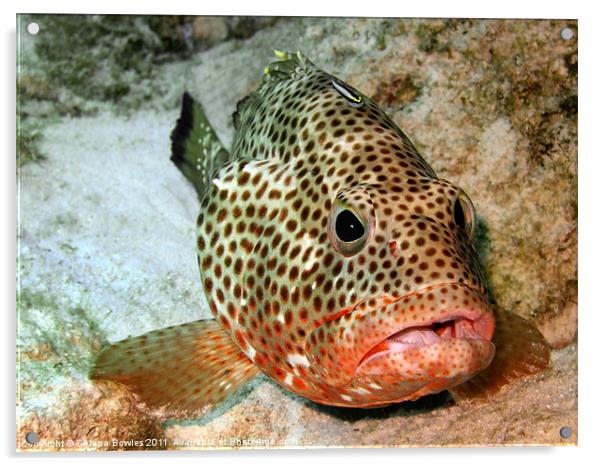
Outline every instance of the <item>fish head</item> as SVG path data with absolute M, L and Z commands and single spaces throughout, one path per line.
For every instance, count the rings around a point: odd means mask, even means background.
M 343 394 L 344 405 L 374 406 L 411 399 L 443 390 L 464 382 L 489 365 L 495 352 L 491 339 L 494 331 L 493 313 L 484 285 L 482 268 L 472 242 L 475 226 L 475 212 L 471 201 L 464 191 L 447 181 L 431 177 L 429 173 L 405 166 L 404 160 L 381 157 L 376 165 L 365 169 L 377 173 L 387 173 L 388 180 L 378 183 L 365 182 L 343 187 L 334 196 L 328 219 L 328 235 L 333 252 L 344 261 L 346 289 L 357 298 L 344 308 L 328 316 L 309 336 L 306 347 L 319 378 Z

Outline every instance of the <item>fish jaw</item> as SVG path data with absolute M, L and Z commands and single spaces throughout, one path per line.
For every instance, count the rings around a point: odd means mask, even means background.
M 320 373 L 320 378 L 331 386 L 342 388 L 358 382 L 363 386 L 375 383 L 382 387 L 381 396 L 387 395 L 383 403 L 413 398 L 414 393 L 420 392 L 419 396 L 441 390 L 464 381 L 489 365 L 495 352 L 495 347 L 491 341 L 494 329 L 493 311 L 483 294 L 470 287 L 459 283 L 446 283 L 427 287 L 392 301 L 388 299 L 363 301 L 359 306 L 348 313 L 324 324 L 315 330 L 308 341 L 308 351 L 313 357 L 313 363 Z M 372 393 L 367 397 L 372 405 L 380 404 L 376 393 Z M 408 391 L 409 385 L 416 388 Z
M 388 373 L 395 373 L 401 380 L 423 380 L 452 379 L 458 377 L 470 377 L 489 365 L 495 353 L 495 346 L 491 341 L 479 336 L 475 337 L 471 336 L 441 338 L 427 327 L 418 327 L 426 330 L 407 329 L 406 341 L 400 342 L 393 337 L 384 340 L 361 361 L 354 376 L 367 375 L 373 377 L 378 377 Z M 433 336 L 424 336 L 429 333 Z

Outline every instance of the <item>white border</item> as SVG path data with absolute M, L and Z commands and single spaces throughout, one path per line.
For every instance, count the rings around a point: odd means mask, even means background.
M 366 2 L 307 0 L 295 2 L 288 2 L 273 0 L 256 0 L 252 2 L 238 0 L 221 0 L 217 2 L 192 2 L 185 0 L 156 1 L 152 3 L 132 0 L 105 0 L 94 2 L 83 2 L 76 0 L 23 0 L 18 2 L 17 12 L 28 13 L 70 13 L 98 13 L 109 14 L 114 13 L 181 14 L 228 15 L 336 16 L 382 16 L 405 17 L 499 17 L 522 18 L 558 18 L 565 19 L 576 18 L 579 12 L 585 12 L 588 7 L 580 7 L 580 1 L 564 2 L 560 1 L 528 2 L 517 0 L 507 0 L 500 2 L 487 2 L 472 0 L 395 2 L 384 0 L 373 0 Z
M 10 374 L 0 386 L 6 402 L 0 436 L 4 456 L 9 456 L 9 462 L 14 462 L 14 325 L 9 313 L 14 313 L 15 253 L 15 180 L 15 14 L 19 12 L 84 13 L 211 14 L 262 15 L 452 17 L 579 18 L 579 225 L 579 315 L 580 319 L 579 388 L 579 447 L 529 448 L 410 450 L 318 450 L 219 452 L 170 452 L 147 454 L 143 453 L 34 455 L 49 463 L 61 463 L 74 456 L 79 463 L 84 458 L 93 463 L 104 462 L 108 459 L 130 465 L 143 463 L 160 464 L 166 461 L 216 463 L 220 461 L 237 462 L 241 464 L 278 464 L 290 459 L 301 464 L 315 461 L 321 456 L 337 461 L 344 458 L 345 463 L 365 464 L 384 461 L 457 462 L 463 465 L 476 464 L 499 465 L 526 461 L 549 464 L 589 464 L 590 455 L 598 457 L 602 421 L 600 391 L 600 357 L 601 303 L 596 291 L 601 288 L 600 279 L 602 225 L 600 221 L 602 173 L 600 142 L 600 124 L 602 72 L 600 65 L 600 17 L 590 1 L 559 1 L 531 2 L 509 0 L 498 2 L 443 1 L 431 2 L 372 1 L 353 4 L 349 1 L 331 2 L 311 0 L 295 1 L 243 1 L 196 2 L 173 0 L 152 3 L 129 0 L 105 0 L 92 3 L 72 0 L 23 0 L 19 2 L 3 2 L 1 18 L 3 29 L 2 103 L 3 178 L 2 189 L 2 277 L 0 281 L 5 299 L 5 326 L 2 363 L 4 375 Z

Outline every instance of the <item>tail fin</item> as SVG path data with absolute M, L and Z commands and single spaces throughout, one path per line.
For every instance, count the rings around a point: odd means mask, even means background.
M 465 383 L 450 390 L 455 398 L 482 397 L 495 394 L 505 385 L 515 379 L 541 372 L 549 366 L 550 348 L 543 336 L 532 323 L 514 313 L 496 310 L 496 329 L 492 340 L 496 347 L 496 354 L 492 362 L 487 368 Z
M 165 407 L 169 413 L 189 416 L 199 413 L 205 408 L 216 405 L 259 373 L 259 369 L 247 358 L 215 320 L 202 320 L 155 331 L 118 342 L 104 349 L 98 357 L 91 375 L 91 379 L 101 379 L 119 382 L 131 388 L 150 407 Z
M 172 151 L 171 159 L 184 175 L 194 186 L 200 199 L 204 197 L 205 192 L 215 172 L 223 165 L 229 161 L 230 156 L 220 141 L 205 115 L 202 106 L 192 98 L 189 93 L 185 92 L 182 97 L 181 114 L 171 135 Z

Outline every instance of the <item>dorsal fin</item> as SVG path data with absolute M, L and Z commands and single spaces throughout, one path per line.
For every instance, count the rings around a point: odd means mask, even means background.
M 294 79 L 299 75 L 316 68 L 316 66 L 303 54 L 299 51 L 293 53 L 274 50 L 274 54 L 277 59 L 269 64 L 264 70 L 263 84 L 269 83 L 274 81 L 278 81 L 290 79 Z
M 232 116 L 235 129 L 239 130 L 243 115 L 248 111 L 253 112 L 254 104 L 258 102 L 266 90 L 272 87 L 274 83 L 285 80 L 294 79 L 300 75 L 313 69 L 317 69 L 315 65 L 304 55 L 299 51 L 293 53 L 274 50 L 275 60 L 265 67 L 262 82 L 258 90 L 246 96 L 238 101 L 236 110 Z

